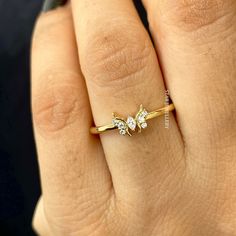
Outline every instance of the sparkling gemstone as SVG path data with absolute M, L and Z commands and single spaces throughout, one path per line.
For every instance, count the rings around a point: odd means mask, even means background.
M 141 111 L 137 118 L 137 121 L 144 130 L 147 126 L 146 119 L 146 115 L 147 117 L 148 113 L 145 109 Z
M 134 131 L 136 127 L 136 122 L 134 118 L 130 116 L 127 118 L 127 124 L 130 129 Z
M 126 130 L 122 129 L 120 129 L 119 132 L 121 135 L 125 135 L 126 134 Z
M 148 113 L 145 109 L 144 111 L 141 112 L 140 115 L 141 118 L 146 118 L 146 117 Z
M 141 123 L 145 122 L 145 116 L 144 118 L 141 114 L 138 118 L 138 122 Z
M 147 128 L 147 123 L 145 122 L 141 124 L 141 126 L 143 129 Z
M 124 129 L 125 127 L 125 126 L 124 122 L 120 121 L 119 123 L 118 121 L 118 128 L 120 129 Z
M 142 113 L 145 117 L 149 114 L 148 113 L 145 109 Z
M 112 121 L 113 125 L 117 126 L 118 122 L 116 119 L 113 119 Z

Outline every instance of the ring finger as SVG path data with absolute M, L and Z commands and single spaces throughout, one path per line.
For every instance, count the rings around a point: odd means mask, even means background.
M 129 115 L 134 116 L 141 103 L 150 111 L 164 106 L 165 89 L 156 54 L 149 37 L 143 26 L 133 5 L 132 1 L 116 0 L 82 0 L 78 1 L 72 1 L 75 26 L 77 37 L 81 67 L 86 80 L 89 96 L 94 118 L 95 124 L 100 125 L 111 122 L 111 115 L 113 111 L 118 112 L 120 116 L 125 117 Z M 135 189 L 143 194 L 149 192 L 145 192 L 144 187 L 148 187 L 147 183 L 151 183 L 150 178 L 156 179 L 163 174 L 166 175 L 179 161 L 175 152 L 181 152 L 182 146 L 180 135 L 176 124 L 172 114 L 170 114 L 170 130 L 165 129 L 163 119 L 157 119 L 150 122 L 148 128 L 140 135 L 136 135 L 131 138 L 121 136 L 114 132 L 107 134 L 101 135 L 101 138 L 104 150 L 113 180 L 115 191 L 122 198 L 127 198 L 127 189 Z

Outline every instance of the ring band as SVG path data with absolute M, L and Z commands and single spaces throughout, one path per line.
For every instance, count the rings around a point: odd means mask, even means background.
M 128 116 L 127 120 L 124 119 L 116 115 L 116 113 L 113 113 L 113 117 L 112 122 L 111 124 L 95 127 L 90 127 L 90 132 L 93 134 L 100 134 L 110 130 L 118 129 L 120 134 L 123 135 L 129 134 L 127 135 L 132 136 L 131 131 L 135 131 L 137 126 L 139 134 L 143 129 L 147 128 L 147 120 L 148 120 L 164 115 L 169 112 L 174 110 L 175 108 L 173 103 L 162 108 L 155 110 L 151 112 L 147 112 L 147 111 L 141 104 L 139 110 L 135 117 L 135 118 Z

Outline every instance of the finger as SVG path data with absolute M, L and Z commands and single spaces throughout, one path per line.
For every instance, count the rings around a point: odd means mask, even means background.
M 112 112 L 117 112 L 121 116 L 127 117 L 129 115 L 134 116 L 138 110 L 141 103 L 149 110 L 159 108 L 164 106 L 165 89 L 155 52 L 149 37 L 143 26 L 131 1 L 117 0 L 82 0 L 80 1 L 72 1 L 74 19 L 77 36 L 81 66 L 87 85 L 94 118 L 96 125 L 102 125 L 111 122 L 112 116 Z M 127 191 L 131 192 L 134 188 L 144 194 L 147 183 L 151 182 L 163 173 L 163 169 L 171 169 L 179 162 L 179 158 L 174 153 L 180 153 L 181 147 L 181 141 L 174 118 L 170 113 L 170 130 L 164 128 L 164 117 L 150 121 L 149 126 L 141 135 L 134 135 L 132 138 L 120 136 L 116 131 L 101 135 L 104 150 L 112 176 L 114 187 L 119 194 L 124 194 L 120 197 L 127 199 Z
M 37 204 L 33 218 L 32 225 L 34 230 L 36 231 L 37 235 L 48 236 L 52 235 L 52 233 L 50 229 L 50 227 L 46 218 L 44 208 L 43 199 L 41 196 Z
M 105 207 L 106 200 L 110 197 L 111 187 L 110 175 L 105 161 L 103 151 L 99 139 L 90 135 L 88 131 L 92 121 L 91 112 L 83 77 L 79 68 L 79 64 L 73 30 L 71 14 L 68 6 L 60 9 L 44 14 L 38 20 L 34 34 L 32 54 L 32 101 L 34 125 L 40 168 L 44 203 L 45 205 L 45 212 L 50 222 L 55 228 L 52 229 L 55 235 L 62 230 L 67 235 L 71 235 L 73 230 L 82 230 L 90 223 L 100 219 Z
M 158 1 L 144 0 L 148 13 L 152 33 L 160 59 L 161 60 L 166 82 L 176 106 L 178 119 L 187 147 L 188 152 L 196 151 L 204 160 L 212 160 L 212 155 L 205 154 L 206 149 L 212 151 L 214 157 L 226 156 L 223 154 L 214 155 L 219 149 L 232 148 L 236 138 L 232 136 L 236 128 L 236 123 L 233 117 L 236 112 L 236 107 L 235 103 L 236 97 L 235 91 L 236 87 L 236 71 L 235 67 L 236 53 L 235 41 L 236 37 L 236 1 L 200 1 L 196 0 L 176 1 Z

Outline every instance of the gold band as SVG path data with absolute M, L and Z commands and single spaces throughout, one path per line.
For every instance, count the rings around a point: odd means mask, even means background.
M 126 122 L 123 118 L 118 117 L 114 112 L 113 115 L 113 121 L 111 124 L 95 127 L 91 127 L 89 131 L 93 134 L 98 134 L 103 133 L 110 130 L 118 129 L 120 130 L 120 134 L 124 135 L 127 134 L 132 137 L 130 130 L 135 131 L 136 126 L 138 126 L 139 130 L 139 132 L 147 127 L 147 125 L 146 121 L 163 115 L 175 109 L 174 104 L 170 104 L 162 108 L 155 110 L 151 112 L 147 112 L 143 107 L 144 106 L 140 105 L 140 109 L 138 113 L 136 114 L 135 118 L 129 117 L 128 118 Z

